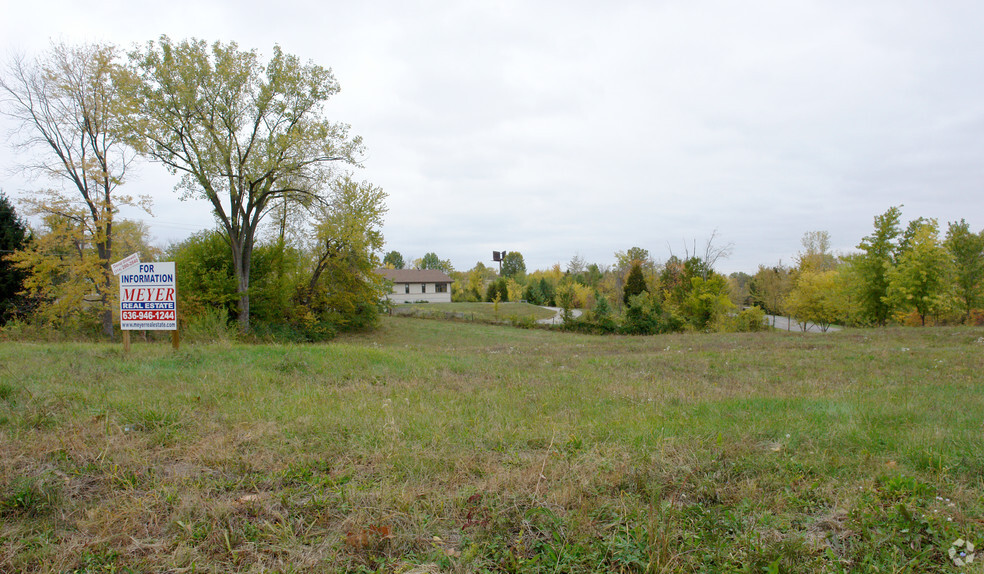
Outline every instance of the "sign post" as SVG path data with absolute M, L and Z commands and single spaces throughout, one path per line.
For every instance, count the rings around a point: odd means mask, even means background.
M 177 350 L 179 346 L 179 340 L 177 322 L 175 262 L 152 262 L 132 264 L 119 274 L 120 281 L 121 327 L 124 334 L 124 347 L 128 351 L 129 330 L 172 330 L 172 346 Z

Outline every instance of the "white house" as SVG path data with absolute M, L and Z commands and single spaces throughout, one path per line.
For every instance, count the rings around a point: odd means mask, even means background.
M 376 273 L 393 283 L 392 291 L 386 296 L 392 303 L 435 302 L 451 302 L 451 285 L 453 281 L 447 274 L 438 270 L 385 269 L 377 269 Z

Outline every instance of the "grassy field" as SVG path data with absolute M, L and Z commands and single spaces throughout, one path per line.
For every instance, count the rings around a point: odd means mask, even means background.
M 401 315 L 411 314 L 419 317 L 442 318 L 458 318 L 472 321 L 487 322 L 507 321 L 518 323 L 525 320 L 529 323 L 542 319 L 548 319 L 556 316 L 556 312 L 542 307 L 526 303 L 516 302 L 510 302 L 500 303 L 497 311 L 493 303 L 478 302 L 476 303 L 434 303 L 397 305 L 393 308 L 394 314 Z
M 795 333 L 597 337 L 465 323 L 387 318 L 378 332 L 304 346 L 186 345 L 176 354 L 167 344 L 135 344 L 130 356 L 114 345 L 0 343 L 0 572 L 487 572 L 979 572 L 980 561 L 958 568 L 959 551 L 976 557 L 984 535 L 984 329 L 890 329 L 815 335 Z

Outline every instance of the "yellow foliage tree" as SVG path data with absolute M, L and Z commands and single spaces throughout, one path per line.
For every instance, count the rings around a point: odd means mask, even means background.
M 150 200 L 139 202 L 116 193 L 133 155 L 123 141 L 119 120 L 121 113 L 114 85 L 116 51 L 112 46 L 89 45 L 77 47 L 55 44 L 43 55 L 32 62 L 21 58 L 10 62 L 0 80 L 1 111 L 18 124 L 16 146 L 30 154 L 25 171 L 63 183 L 65 188 L 40 192 L 25 201 L 27 214 L 44 218 L 47 233 L 38 239 L 38 245 L 21 254 L 18 261 L 35 276 L 28 280 L 27 289 L 45 297 L 48 317 L 72 315 L 67 305 L 82 303 L 86 311 L 98 311 L 103 333 L 111 337 L 113 332 L 112 301 L 116 287 L 110 269 L 114 256 L 114 219 L 120 205 L 139 205 L 146 208 Z M 52 286 L 45 283 L 60 277 Z
M 99 236 L 90 226 L 91 222 L 82 214 L 79 205 L 72 209 L 63 199 L 53 198 L 49 191 L 49 201 L 38 203 L 49 209 L 60 206 L 61 212 L 28 210 L 29 214 L 41 216 L 42 228 L 35 230 L 33 242 L 8 257 L 16 267 L 26 271 L 27 275 L 23 285 L 25 292 L 39 303 L 38 312 L 43 320 L 57 327 L 73 326 L 103 325 L 103 317 L 108 311 L 111 319 L 118 306 L 119 291 L 112 273 L 106 267 L 97 247 Z M 142 260 L 154 260 L 160 251 L 148 245 L 146 225 L 119 219 L 116 223 L 115 242 L 122 250 L 128 253 L 139 253 Z
M 809 323 L 814 323 L 824 332 L 836 321 L 844 315 L 846 306 L 843 282 L 838 271 L 834 270 L 823 271 L 805 270 L 797 275 L 795 286 L 789 294 L 786 300 L 786 307 L 794 318 L 801 322 L 804 330 Z
M 507 279 L 506 285 L 507 285 L 508 300 L 516 302 L 522 300 L 523 285 L 519 284 L 516 280 L 511 277 Z

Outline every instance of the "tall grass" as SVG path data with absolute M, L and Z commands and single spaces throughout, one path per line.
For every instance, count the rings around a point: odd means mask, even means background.
M 412 319 L 386 319 L 377 332 L 342 337 L 328 345 L 239 345 L 226 340 L 172 350 L 165 344 L 136 344 L 129 356 L 113 345 L 4 343 L 0 348 L 0 571 L 74 572 L 142 571 L 583 572 L 778 572 L 955 571 L 948 550 L 957 538 L 979 545 L 984 527 L 984 454 L 981 443 L 983 329 L 898 329 L 815 335 L 778 333 L 641 337 L 599 337 Z

